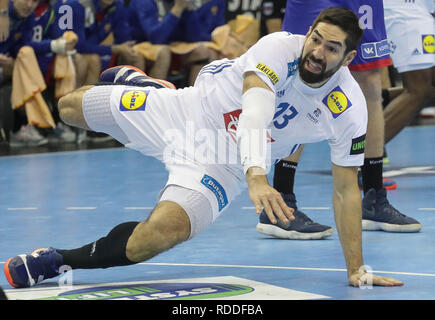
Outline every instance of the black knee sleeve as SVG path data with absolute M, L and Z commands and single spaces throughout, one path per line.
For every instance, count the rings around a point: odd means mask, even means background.
M 126 255 L 126 248 L 128 240 L 139 222 L 127 222 L 119 225 L 114 228 L 104 237 L 96 241 L 77 249 L 67 250 L 57 250 L 63 257 L 63 264 L 71 266 L 72 269 L 81 269 L 104 268 L 119 266 L 130 265 L 136 263 L 129 260 Z

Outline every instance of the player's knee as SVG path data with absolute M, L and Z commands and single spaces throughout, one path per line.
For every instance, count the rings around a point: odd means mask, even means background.
M 84 54 L 83 56 L 85 59 L 87 67 L 87 71 L 89 75 L 89 73 L 100 75 L 99 74 L 101 71 L 102 66 L 101 63 L 101 59 L 99 55 L 97 54 Z
M 136 262 L 144 261 L 160 253 L 170 249 L 180 243 L 188 240 L 190 233 L 190 223 L 189 219 L 182 208 L 175 203 L 165 201 L 159 203 L 150 216 L 146 221 L 139 224 L 129 241 L 126 247 L 126 254 L 129 259 Z
M 85 57 L 86 61 L 89 66 L 100 66 L 101 64 L 101 59 L 99 55 L 95 54 L 84 54 L 86 55 L 82 55 Z
M 411 72 L 405 74 L 404 85 L 404 89 L 408 94 L 412 95 L 415 101 L 422 101 L 429 93 L 432 88 L 431 81 L 431 74 L 429 70 L 419 70 Z
M 410 96 L 413 103 L 407 106 L 411 109 L 417 110 L 420 108 L 421 104 L 424 100 L 428 92 L 424 86 L 420 87 L 416 86 L 411 86 L 413 87 L 404 88 L 404 93 L 406 93 Z
M 152 224 L 152 228 L 155 233 L 157 238 L 160 238 L 163 247 L 168 249 L 188 239 L 190 235 L 190 220 L 184 209 L 175 202 L 165 201 L 159 203 L 158 208 L 167 214 L 159 216 L 151 214 L 151 218 L 147 221 Z
M 197 47 L 189 54 L 188 59 L 188 63 L 197 64 L 201 64 L 207 63 L 210 61 L 216 60 L 217 56 L 217 51 L 213 50 L 202 45 Z
M 92 86 L 87 86 L 76 90 L 60 98 L 58 103 L 58 107 L 59 115 L 62 121 L 69 125 L 80 127 L 85 129 L 89 129 L 84 120 L 82 108 L 82 104 L 83 94 Z
M 70 123 L 74 113 L 73 99 L 72 98 L 71 93 L 60 98 L 58 102 L 58 107 L 59 115 L 62 121 L 68 124 Z
M 157 62 L 163 63 L 162 62 L 166 63 L 170 63 L 172 55 L 172 54 L 171 50 L 169 46 L 162 46 L 162 47 L 159 51 L 156 58 Z

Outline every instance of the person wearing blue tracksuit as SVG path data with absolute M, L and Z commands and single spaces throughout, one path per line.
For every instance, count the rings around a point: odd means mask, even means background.
M 5 80 L 10 79 L 12 74 L 13 62 L 17 55 L 20 48 L 30 43 L 31 42 L 33 22 L 35 16 L 34 11 L 38 2 L 37 0 L 34 0 L 29 3 L 21 0 L 11 0 L 9 3 L 9 15 L 10 25 L 8 38 L 4 41 L 0 43 L 0 78 Z
M 61 38 L 65 30 L 61 29 L 59 22 L 59 9 L 63 4 L 63 0 L 41 0 L 38 5 L 35 11 L 35 17 L 33 27 L 33 34 L 30 46 L 34 49 L 41 71 L 48 83 L 51 78 L 54 58 L 57 53 L 63 54 L 74 49 L 75 43 L 74 41 L 61 40 Z
M 166 4 L 172 5 L 172 9 L 160 20 L 158 7 L 155 0 L 131 0 L 128 9 L 128 19 L 130 23 L 132 32 L 132 38 L 139 42 L 149 41 L 155 44 L 166 44 L 176 41 L 192 42 L 207 41 L 211 41 L 211 32 L 218 26 L 225 24 L 225 1 L 219 0 L 213 0 L 207 2 L 196 10 L 189 10 L 188 4 L 184 7 L 178 3 L 182 1 L 165 1 Z M 179 11 L 182 11 L 180 15 Z
M 79 53 L 86 54 L 97 54 L 101 59 L 101 65 L 100 69 L 105 69 L 113 64 L 116 56 L 126 59 L 126 61 L 132 61 L 136 55 L 132 47 L 133 42 L 131 41 L 130 28 L 128 21 L 126 8 L 121 0 L 69 0 L 64 3 L 72 8 L 73 16 L 73 25 L 71 30 L 77 34 L 78 40 L 76 48 Z M 112 33 L 113 35 L 113 43 L 107 45 L 102 42 Z
M 192 43 L 204 41 L 211 41 L 211 34 L 214 29 L 219 26 L 225 24 L 225 11 L 226 3 L 222 0 L 211 0 L 204 3 L 198 8 L 194 7 L 191 1 L 185 0 L 168 0 L 162 1 L 163 9 L 163 14 L 154 0 L 131 0 L 128 9 L 128 19 L 130 23 L 132 39 L 139 43 L 144 42 L 149 42 L 155 45 L 169 45 L 174 42 L 185 42 Z M 214 52 L 204 47 L 199 47 L 183 58 L 183 64 L 190 66 L 190 78 L 189 83 L 192 84 L 201 67 L 207 62 L 215 58 Z M 150 75 L 153 75 L 153 70 L 156 63 L 151 67 Z M 168 68 L 170 62 L 166 60 Z M 159 78 L 165 78 L 161 74 Z
M 35 10 L 38 4 L 39 0 L 11 0 L 8 7 L 9 27 L 8 37 L 5 40 L 0 42 L 0 94 L 2 101 L 10 101 L 12 74 L 15 60 L 21 48 L 30 44 L 32 39 L 32 31 L 35 15 Z M 24 146 L 36 146 L 41 145 L 47 142 L 37 131 L 34 127 L 27 125 L 27 119 L 23 108 L 19 108 L 13 111 L 9 112 L 8 123 L 3 123 L 3 128 L 5 128 L 7 138 L 11 146 L 16 142 Z M 4 106 L 5 109 L 11 110 L 12 106 Z

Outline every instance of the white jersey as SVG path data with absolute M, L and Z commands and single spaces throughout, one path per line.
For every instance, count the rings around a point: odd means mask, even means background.
M 167 185 L 176 185 L 200 192 L 208 198 L 213 210 L 213 219 L 217 218 L 241 190 L 245 180 L 236 139 L 237 124 L 242 108 L 242 90 L 244 74 L 251 71 L 259 75 L 276 94 L 276 111 L 269 133 L 270 158 L 269 169 L 274 160 L 288 156 L 301 144 L 329 140 L 332 162 L 341 166 L 358 166 L 363 165 L 365 136 L 367 123 L 367 113 L 365 100 L 361 90 L 347 68 L 342 67 L 322 88 L 314 89 L 301 82 L 298 72 L 298 62 L 304 42 L 304 36 L 291 35 L 285 32 L 279 32 L 263 38 L 242 56 L 234 60 L 218 60 L 204 67 L 197 79 L 195 86 L 178 90 L 147 87 L 115 86 L 97 86 L 87 91 L 83 100 L 83 109 L 86 122 L 92 130 L 108 133 L 128 147 L 162 160 L 169 172 Z
M 432 68 L 435 64 L 435 27 L 434 18 L 431 13 L 434 12 L 434 2 L 431 0 L 400 0 L 389 0 L 384 2 L 384 7 L 385 25 L 388 39 L 390 43 L 391 55 L 395 68 L 401 73 Z
M 234 144 L 237 120 L 241 112 L 243 79 L 246 72 L 255 72 L 276 94 L 276 112 L 270 128 L 271 160 L 277 160 L 288 156 L 296 150 L 298 145 L 328 140 L 331 150 L 331 161 L 337 165 L 344 166 L 359 166 L 363 164 L 365 135 L 367 124 L 367 112 L 365 99 L 359 86 L 345 66 L 338 70 L 328 82 L 319 88 L 311 88 L 301 81 L 298 71 L 298 63 L 302 50 L 305 37 L 284 32 L 277 32 L 264 37 L 240 57 L 234 60 L 218 60 L 204 67 L 201 71 L 195 84 L 201 91 L 203 99 L 201 114 L 205 116 L 208 123 L 216 129 L 223 129 L 233 138 Z
M 404 9 L 408 11 L 409 13 L 409 10 L 417 10 L 425 12 L 430 12 L 430 13 L 434 12 L 435 8 L 435 2 L 432 0 L 385 0 L 383 1 L 384 9 Z

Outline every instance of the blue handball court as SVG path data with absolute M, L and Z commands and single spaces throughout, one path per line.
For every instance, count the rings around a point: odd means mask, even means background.
M 332 191 L 331 168 L 328 143 L 306 145 L 296 176 L 296 192 L 299 208 L 315 221 L 335 227 L 332 236 L 323 240 L 284 240 L 267 237 L 255 231 L 258 218 L 245 190 L 213 225 L 200 235 L 148 261 L 131 266 L 90 270 L 73 270 L 28 289 L 15 289 L 10 286 L 4 275 L 0 276 L 0 284 L 10 300 L 69 299 L 83 300 L 126 299 L 146 300 L 169 299 L 304 300 L 434 300 L 435 295 L 435 124 L 406 127 L 387 147 L 389 162 L 384 168 L 384 176 L 396 180 L 398 188 L 387 192 L 389 200 L 400 211 L 420 221 L 423 226 L 419 233 L 390 233 L 375 231 L 363 231 L 364 264 L 376 274 L 393 277 L 404 282 L 404 286 L 391 288 L 366 286 L 356 288 L 348 286 L 344 259 L 335 226 L 331 201 Z M 51 247 L 67 249 L 79 247 L 106 235 L 114 226 L 123 222 L 144 220 L 155 206 L 157 195 L 166 182 L 167 172 L 159 161 L 123 147 L 113 141 L 93 147 L 90 143 L 81 147 L 57 148 L 41 147 L 33 152 L 3 152 L 0 158 L 0 268 L 10 257 L 24 253 L 29 253 L 38 248 Z

